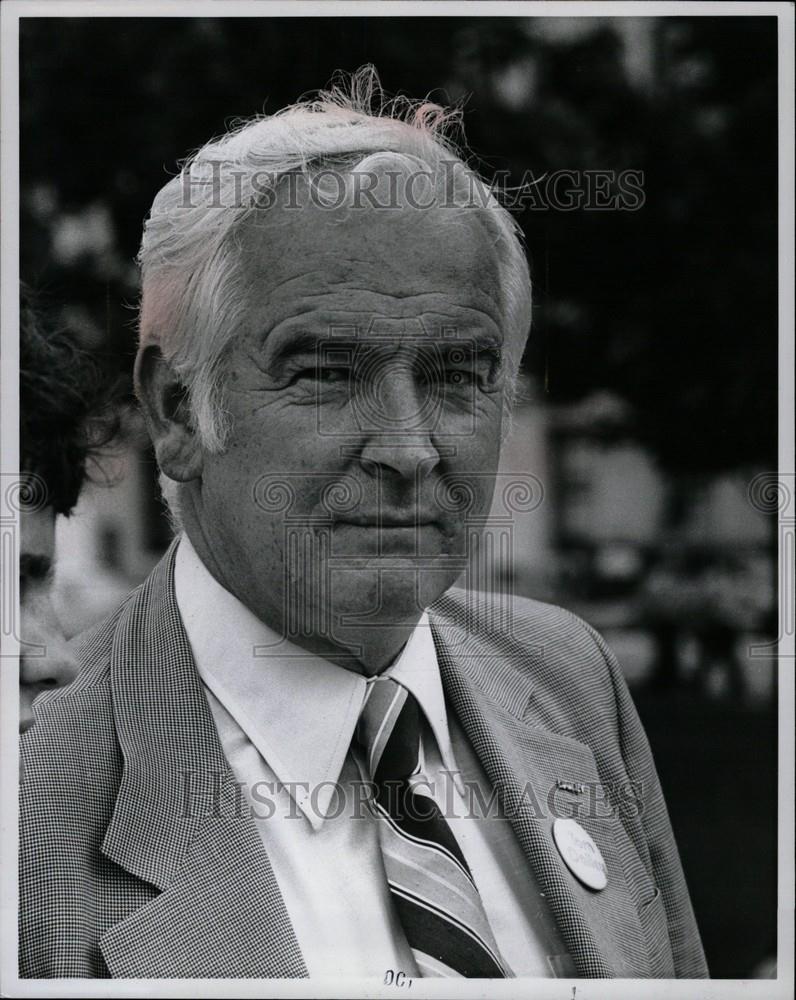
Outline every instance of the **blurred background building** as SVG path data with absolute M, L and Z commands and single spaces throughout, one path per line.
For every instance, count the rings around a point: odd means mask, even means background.
M 388 91 L 464 102 L 466 135 L 486 177 L 498 177 L 507 195 L 536 190 L 553 171 L 570 171 L 575 187 L 591 173 L 634 171 L 643 194 L 631 208 L 598 207 L 586 197 L 562 207 L 519 198 L 514 211 L 526 235 L 535 286 L 534 329 L 523 366 L 523 389 L 503 461 L 504 481 L 533 477 L 534 502 L 493 511 L 497 532 L 510 522 L 510 560 L 496 559 L 489 570 L 500 586 L 567 606 L 601 629 L 622 661 L 655 753 L 714 977 L 765 975 L 776 948 L 776 748 L 775 663 L 765 647 L 776 639 L 776 511 L 754 501 L 756 477 L 777 467 L 777 104 L 776 19 L 764 17 L 495 18 L 64 18 L 21 19 L 22 275 L 56 316 L 129 382 L 135 348 L 136 254 L 142 223 L 154 194 L 174 172 L 177 161 L 239 117 L 275 110 L 327 82 L 335 71 L 374 62 Z M 58 595 L 66 628 L 74 634 L 112 608 L 152 568 L 172 537 L 156 487 L 155 463 L 130 393 L 123 434 L 71 517 L 59 525 Z

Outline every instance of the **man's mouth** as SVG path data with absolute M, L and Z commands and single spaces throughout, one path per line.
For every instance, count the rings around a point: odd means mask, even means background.
M 407 518 L 377 517 L 371 518 L 351 517 L 337 520 L 337 524 L 366 528 L 383 529 L 412 529 L 433 526 L 437 523 L 433 518 Z

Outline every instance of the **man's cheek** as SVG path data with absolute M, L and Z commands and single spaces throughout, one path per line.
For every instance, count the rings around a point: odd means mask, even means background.
M 496 467 L 501 444 L 504 411 L 501 394 L 480 395 L 475 401 L 473 406 L 464 411 L 452 412 L 449 408 L 438 422 L 434 435 L 435 442 L 446 447 L 449 465 L 461 468 L 481 468 L 470 464 L 474 461 L 483 462 L 488 459 L 491 463 L 487 468 Z
M 290 548 L 289 527 L 283 519 L 258 519 L 257 530 L 253 537 L 257 539 L 255 543 L 259 551 L 258 555 L 262 562 L 263 571 L 272 570 L 275 565 L 282 567 L 286 564 L 288 552 Z

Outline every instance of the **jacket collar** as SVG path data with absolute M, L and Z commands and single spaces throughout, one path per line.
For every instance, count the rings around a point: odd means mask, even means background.
M 275 878 L 252 821 L 242 818 L 233 777 L 226 760 L 201 686 L 175 600 L 173 576 L 175 543 L 130 601 L 118 625 L 111 652 L 111 675 L 115 722 L 124 762 L 123 776 L 113 815 L 101 847 L 106 857 L 163 891 L 159 896 L 105 933 L 99 945 L 113 976 L 216 976 L 289 977 L 308 975 Z

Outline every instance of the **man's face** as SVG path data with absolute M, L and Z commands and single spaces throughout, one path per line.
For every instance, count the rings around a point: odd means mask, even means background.
M 21 519 L 20 583 L 21 626 L 20 639 L 20 732 L 24 731 L 34 723 L 32 704 L 35 697 L 43 691 L 69 684 L 78 673 L 77 661 L 68 644 L 51 599 L 52 570 L 54 554 L 55 514 L 52 506 L 37 510 L 22 512 Z
M 240 244 L 248 297 L 245 323 L 233 344 L 226 385 L 232 432 L 223 455 L 205 457 L 196 507 L 204 536 L 236 592 L 258 616 L 295 638 L 308 631 L 330 630 L 334 643 L 352 649 L 370 627 L 415 622 L 424 608 L 449 587 L 462 572 L 470 534 L 488 513 L 498 460 L 507 365 L 498 266 L 486 229 L 475 215 L 443 209 L 405 212 L 362 208 L 341 213 L 306 207 L 274 210 L 249 225 Z

